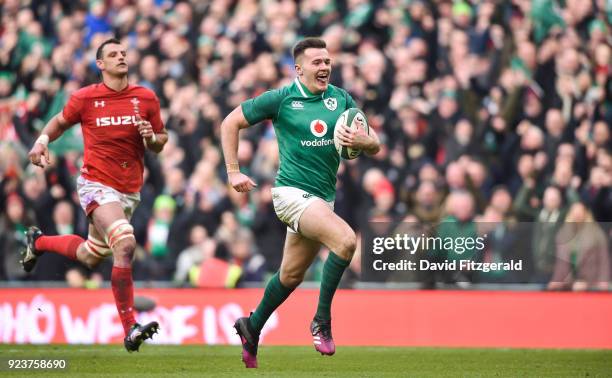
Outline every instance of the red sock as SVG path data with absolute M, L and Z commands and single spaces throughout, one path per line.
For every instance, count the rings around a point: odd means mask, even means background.
M 79 247 L 85 240 L 77 235 L 62 235 L 60 236 L 42 236 L 35 240 L 35 248 L 40 251 L 48 251 L 62 255 L 72 260 L 77 260 L 77 251 Z
M 134 318 L 133 309 L 134 297 L 133 290 L 132 269 L 113 266 L 111 276 L 111 284 L 113 293 L 120 318 L 126 335 L 132 326 L 136 323 Z

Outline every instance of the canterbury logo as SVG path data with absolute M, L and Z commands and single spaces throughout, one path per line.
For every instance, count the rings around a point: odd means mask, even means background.
M 107 126 L 131 125 L 135 125 L 137 121 L 135 116 L 114 116 L 110 117 L 102 117 L 96 118 L 96 126 L 100 127 Z

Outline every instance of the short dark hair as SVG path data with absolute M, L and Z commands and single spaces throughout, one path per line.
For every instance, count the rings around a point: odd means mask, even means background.
M 324 40 L 320 38 L 314 37 L 307 37 L 296 44 L 293 49 L 293 54 L 294 62 L 301 55 L 303 54 L 306 49 L 311 48 L 326 48 L 326 44 Z
M 111 44 L 121 44 L 121 42 L 119 39 L 115 38 L 112 38 L 105 40 L 98 48 L 96 52 L 96 59 L 102 59 L 103 55 L 103 49 L 106 45 Z

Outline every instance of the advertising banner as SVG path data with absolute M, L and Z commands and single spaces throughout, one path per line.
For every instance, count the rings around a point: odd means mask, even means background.
M 336 295 L 332 312 L 334 337 L 338 345 L 484 347 L 571 348 L 612 348 L 612 296 L 604 293 L 538 292 L 341 290 Z M 50 289 L 0 289 L 0 343 L 68 343 L 72 344 L 117 343 L 122 341 L 123 333 L 110 290 Z M 157 320 L 162 328 L 152 343 L 169 344 L 240 344 L 232 326 L 238 317 L 245 316 L 256 307 L 263 291 L 259 289 L 222 290 L 210 289 L 138 289 L 136 295 L 150 298 L 158 304 L 153 310 L 137 314 L 140 322 Z M 316 308 L 318 294 L 316 290 L 298 289 L 271 317 L 262 333 L 262 343 L 270 345 L 308 345 L 312 342 L 308 327 Z

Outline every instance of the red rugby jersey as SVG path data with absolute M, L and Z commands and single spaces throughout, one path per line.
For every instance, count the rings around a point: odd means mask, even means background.
M 69 124 L 81 123 L 84 141 L 84 162 L 81 172 L 84 178 L 109 186 L 123 193 L 134 193 L 139 192 L 143 183 L 144 157 L 145 145 L 136 125 L 136 113 L 151 123 L 154 132 L 158 133 L 162 131 L 164 126 L 161 120 L 159 100 L 151 90 L 141 86 L 131 85 L 120 91 L 115 91 L 101 82 L 80 89 L 72 94 L 63 110 L 63 116 Z

